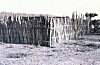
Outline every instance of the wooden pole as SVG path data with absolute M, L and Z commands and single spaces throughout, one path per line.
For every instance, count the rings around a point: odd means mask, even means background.
M 52 44 L 51 38 L 52 39 L 51 35 L 52 31 L 51 27 L 52 29 L 52 17 L 49 19 L 51 19 L 50 22 L 50 48 Z

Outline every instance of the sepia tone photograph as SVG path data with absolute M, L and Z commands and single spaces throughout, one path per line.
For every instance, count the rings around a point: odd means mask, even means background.
M 100 1 L 98 0 L 0 0 L 0 65 L 100 65 L 100 6 Z

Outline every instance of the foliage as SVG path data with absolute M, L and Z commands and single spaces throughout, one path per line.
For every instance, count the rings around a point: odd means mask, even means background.
M 98 14 L 96 13 L 85 13 L 85 16 L 88 17 L 92 18 L 93 17 L 98 16 Z

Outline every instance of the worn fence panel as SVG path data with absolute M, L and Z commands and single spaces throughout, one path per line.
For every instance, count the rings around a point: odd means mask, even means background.
M 51 33 L 50 40 L 51 40 L 51 44 L 55 44 L 58 43 L 56 44 L 61 43 L 67 43 L 69 40 L 76 39 L 84 35 L 85 35 L 86 29 L 86 25 L 85 27 L 86 22 L 81 18 L 75 19 L 73 20 L 68 17 L 64 16 L 66 17 L 52 17 L 51 24 L 50 23 L 51 27 L 50 26 L 51 30 L 50 28 Z

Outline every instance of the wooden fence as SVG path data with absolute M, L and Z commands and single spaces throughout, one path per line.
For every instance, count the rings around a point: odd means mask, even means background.
M 0 42 L 13 43 L 17 43 L 15 44 L 19 43 L 30 44 L 39 45 L 43 45 L 50 46 L 56 43 L 65 43 L 70 40 L 73 39 L 75 39 L 79 37 L 80 36 L 85 35 L 86 28 L 85 24 L 87 23 L 81 18 L 77 19 L 71 19 L 67 16 L 61 17 L 57 16 L 53 16 L 37 15 L 27 15 L 13 14 L 7 15 L 9 14 L 2 14 L 2 17 L 0 17 Z
M 69 40 L 76 39 L 85 35 L 86 33 L 86 21 L 85 20 L 81 18 L 75 19 L 71 19 L 67 16 L 63 17 L 52 17 L 51 20 L 52 18 L 51 22 L 50 26 L 51 24 L 50 31 L 51 35 L 50 36 L 51 45 L 53 45 L 55 43 L 67 43 Z
M 4 17 L 2 14 L 3 18 L 0 19 L 0 42 L 13 43 L 22 43 L 26 44 L 25 43 L 29 44 L 33 44 L 37 45 L 39 44 L 43 45 L 43 44 L 48 42 L 49 40 L 50 35 L 49 37 L 50 32 L 49 34 L 50 30 L 50 23 L 48 22 L 47 21 L 44 16 L 40 15 L 41 16 L 36 15 L 38 16 L 25 16 L 27 15 L 21 16 L 20 14 L 20 16 L 12 14 L 7 16 L 7 13 Z

